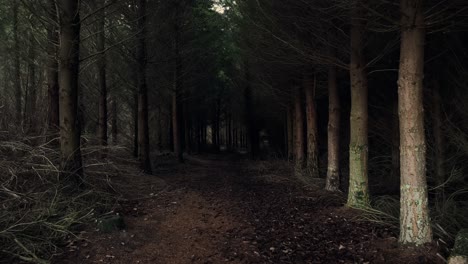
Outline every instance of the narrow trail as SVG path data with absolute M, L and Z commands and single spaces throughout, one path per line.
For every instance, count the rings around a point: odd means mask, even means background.
M 251 163 L 231 157 L 190 157 L 186 165 L 160 164 L 155 172 L 156 176 L 140 175 L 129 175 L 120 180 L 125 196 L 118 212 L 123 215 L 127 226 L 125 231 L 104 234 L 94 230 L 83 233 L 67 257 L 58 263 L 213 263 L 438 263 L 431 247 L 417 252 L 397 249 L 395 236 L 391 230 L 365 222 L 353 220 L 356 212 L 342 208 L 343 198 L 311 187 L 306 188 L 285 178 L 270 177 L 272 173 L 281 174 L 268 168 L 252 169 Z

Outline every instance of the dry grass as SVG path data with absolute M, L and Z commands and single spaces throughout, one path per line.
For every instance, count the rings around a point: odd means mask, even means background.
M 0 141 L 0 202 L 1 206 L 0 215 L 0 262 L 9 263 L 20 260 L 35 263 L 49 263 L 52 258 L 62 253 L 66 241 L 73 238 L 81 228 L 83 224 L 90 223 L 99 216 L 110 211 L 115 203 L 117 194 L 111 184 L 109 174 L 118 173 L 118 168 L 108 161 L 100 159 L 100 154 L 104 149 L 96 147 L 84 147 L 83 152 L 86 175 L 86 188 L 82 190 L 74 190 L 64 185 L 59 176 L 60 172 L 58 168 L 59 152 L 49 142 L 39 145 L 33 145 L 27 142 L 37 142 L 42 140 L 28 138 L 23 140 Z M 119 152 L 118 148 L 110 148 L 106 150 L 109 154 Z

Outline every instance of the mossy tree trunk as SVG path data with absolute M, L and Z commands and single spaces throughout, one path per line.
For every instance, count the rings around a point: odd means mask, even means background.
M 421 245 L 431 241 L 432 237 L 429 215 L 426 175 L 426 144 L 424 128 L 423 89 L 424 45 L 425 37 L 424 20 L 421 0 L 401 0 L 401 41 L 399 75 L 398 83 L 399 99 L 400 133 L 401 192 L 400 223 L 400 232 L 399 243 Z
M 311 177 L 315 178 L 319 177 L 318 147 L 318 138 L 317 115 L 317 111 L 315 101 L 316 75 L 311 76 L 306 74 L 303 81 L 304 83 L 304 87 L 306 103 L 306 117 L 307 139 L 307 163 L 306 161 L 307 171 Z
M 78 86 L 79 64 L 80 30 L 80 22 L 78 1 L 70 0 L 58 0 L 57 3 L 60 14 L 60 38 L 59 61 L 59 80 L 60 90 L 59 101 L 60 121 L 61 165 L 62 177 L 73 180 L 77 185 L 81 186 L 83 182 L 82 177 L 83 173 L 82 168 L 82 161 L 80 145 L 80 135 L 81 131 L 78 116 Z
M 335 66 L 331 65 L 328 70 L 328 79 L 329 101 L 329 106 L 328 137 L 328 161 L 326 183 L 325 189 L 331 191 L 338 191 L 340 186 L 340 177 L 339 170 L 340 152 L 339 154 L 340 146 L 340 122 L 341 118 L 340 111 L 340 101 L 337 82 L 337 71 Z
M 367 75 L 365 69 L 366 65 L 363 51 L 365 45 L 364 41 L 365 27 L 366 27 L 363 4 L 365 0 L 354 0 L 352 9 L 351 20 L 351 54 L 350 69 L 351 91 L 351 102 L 349 164 L 350 168 L 349 183 L 349 188 L 347 206 L 352 207 L 361 208 L 369 206 L 368 175 L 368 98 Z

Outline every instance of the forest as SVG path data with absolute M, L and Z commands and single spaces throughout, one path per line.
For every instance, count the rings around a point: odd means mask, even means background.
M 140 0 L 0 0 L 0 245 L 0 263 L 426 263 L 468 264 L 468 2 L 464 0 Z

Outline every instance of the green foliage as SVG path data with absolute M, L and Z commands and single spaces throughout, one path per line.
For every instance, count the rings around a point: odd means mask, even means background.
M 455 241 L 455 245 L 453 250 L 452 252 L 452 256 L 461 256 L 468 257 L 468 229 L 462 229 L 458 234 Z

